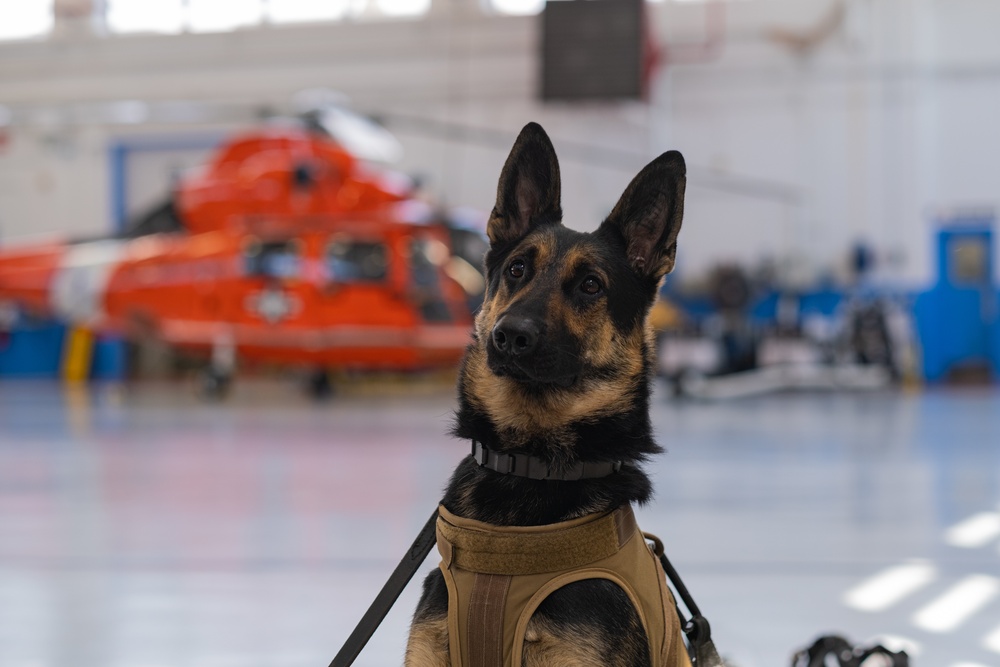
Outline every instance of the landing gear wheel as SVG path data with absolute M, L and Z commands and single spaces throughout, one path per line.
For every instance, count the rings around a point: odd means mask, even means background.
M 204 371 L 202 378 L 202 393 L 204 397 L 214 400 L 222 400 L 228 395 L 232 382 L 232 375 L 221 372 L 216 369 L 209 368 Z
M 329 374 L 325 369 L 317 369 L 310 374 L 308 381 L 308 392 L 311 397 L 316 400 L 328 400 L 333 394 L 333 388 Z

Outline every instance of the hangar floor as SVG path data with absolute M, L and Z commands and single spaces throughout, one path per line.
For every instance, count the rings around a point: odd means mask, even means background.
M 0 382 L 0 665 L 7 667 L 253 667 L 326 665 L 429 514 L 452 466 L 466 451 L 465 444 L 446 437 L 452 404 L 451 391 L 425 392 L 418 396 L 345 396 L 321 406 L 307 404 L 288 387 L 239 387 L 230 403 L 200 405 L 188 391 L 155 386 L 68 394 L 51 384 Z M 642 526 L 665 537 L 668 552 L 712 622 L 718 645 L 739 667 L 787 666 L 790 653 L 822 632 L 839 631 L 859 641 L 886 634 L 908 642 L 919 653 L 914 665 L 949 667 L 1000 664 L 1000 393 L 982 390 L 900 394 L 776 396 L 715 405 L 654 400 L 654 423 L 669 452 L 650 466 L 659 492 L 655 504 L 638 513 Z M 400 665 L 408 620 L 419 590 L 411 585 L 357 664 Z

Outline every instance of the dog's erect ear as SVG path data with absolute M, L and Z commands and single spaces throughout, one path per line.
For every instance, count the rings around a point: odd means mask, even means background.
M 629 263 L 636 272 L 647 277 L 661 278 L 673 269 L 675 259 L 677 238 L 681 226 L 686 180 L 686 166 L 682 155 L 676 151 L 668 151 L 649 163 L 631 182 L 601 228 L 614 228 L 624 239 Z
M 487 226 L 487 233 L 493 245 L 515 241 L 539 224 L 561 221 L 562 215 L 560 204 L 560 176 L 557 158 L 551 142 L 542 127 L 536 123 L 529 123 L 521 131 L 505 163 L 498 183 L 497 198 Z

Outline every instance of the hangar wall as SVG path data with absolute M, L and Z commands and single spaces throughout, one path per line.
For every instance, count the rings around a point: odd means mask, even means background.
M 0 104 L 35 111 L 32 124 L 14 126 L 0 153 L 0 242 L 46 233 L 94 234 L 111 228 L 108 146 L 123 138 L 231 130 L 239 124 L 229 121 L 177 125 L 69 123 L 53 110 L 72 100 L 200 100 L 282 108 L 302 88 L 324 86 L 345 92 L 359 109 L 386 114 L 408 152 L 402 168 L 425 175 L 430 188 L 452 204 L 489 209 L 508 144 L 493 135 L 456 135 L 454 127 L 495 129 L 512 135 L 526 120 L 539 120 L 549 131 L 563 159 L 564 207 L 569 225 L 594 228 L 641 165 L 666 148 L 680 148 L 688 158 L 691 174 L 680 271 L 697 272 L 724 258 L 752 262 L 771 256 L 802 278 L 839 267 L 851 242 L 865 238 L 893 260 L 882 278 L 913 286 L 932 278 L 931 222 L 936 212 L 957 208 L 998 208 L 996 155 L 1000 153 L 1000 132 L 982 135 L 1000 104 L 1000 47 L 988 26 L 1000 24 L 1000 7 L 988 0 L 854 0 L 829 31 L 836 10 L 829 0 L 758 0 L 724 3 L 725 29 L 715 42 L 706 32 L 706 4 L 666 2 L 649 4 L 655 35 L 667 59 L 654 75 L 649 104 L 542 105 L 535 101 L 537 26 L 535 17 L 490 16 L 473 0 L 436 0 L 422 19 L 253 29 L 229 33 L 167 36 L 97 36 L 87 29 L 57 30 L 51 42 L 0 43 Z

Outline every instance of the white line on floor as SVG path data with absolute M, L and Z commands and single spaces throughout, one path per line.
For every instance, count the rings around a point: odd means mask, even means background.
M 883 611 L 908 595 L 918 590 L 933 581 L 936 576 L 936 570 L 928 560 L 914 560 L 887 568 L 845 593 L 843 600 L 846 605 L 859 610 L 871 612 Z
M 958 663 L 954 663 L 949 666 L 951 667 L 989 667 L 980 663 L 964 662 L 960 662 Z
M 964 548 L 980 548 L 1000 536 L 1000 512 L 983 512 L 969 517 L 948 529 L 945 534 L 945 541 L 952 546 Z
M 940 596 L 916 612 L 912 619 L 914 624 L 927 631 L 943 633 L 952 631 L 972 615 L 992 600 L 1000 591 L 1000 579 L 982 574 L 976 574 L 965 577 Z
M 1000 626 L 998 626 L 984 638 L 982 643 L 985 648 L 996 653 L 1000 653 Z

